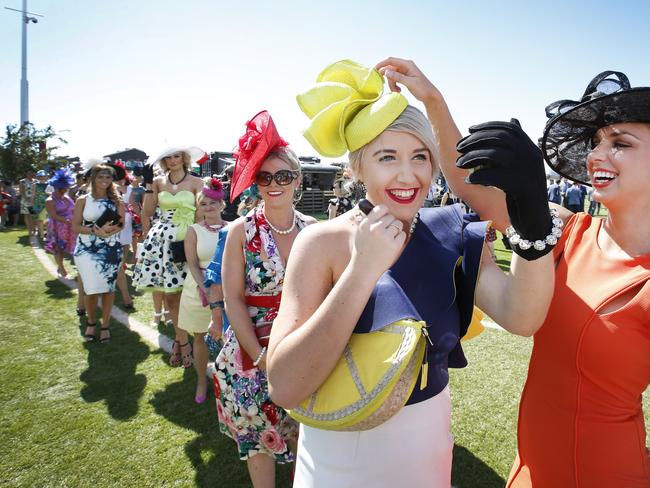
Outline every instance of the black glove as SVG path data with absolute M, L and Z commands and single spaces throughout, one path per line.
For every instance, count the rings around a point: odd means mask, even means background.
M 149 164 L 145 164 L 142 169 L 142 171 L 143 181 L 144 185 L 153 183 L 154 175 L 153 165 Z
M 525 133 L 516 119 L 511 119 L 511 122 L 492 121 L 470 127 L 470 134 L 457 143 L 457 149 L 461 154 L 457 161 L 457 166 L 464 169 L 475 169 L 465 180 L 469 183 L 496 187 L 505 192 L 507 208 L 512 226 L 522 238 L 531 242 L 545 239 L 551 232 L 553 225 L 547 199 L 546 175 L 541 151 Z M 513 251 L 528 260 L 534 260 L 550 252 L 553 246 L 548 244 L 542 251 L 534 248 L 523 249 L 513 244 Z

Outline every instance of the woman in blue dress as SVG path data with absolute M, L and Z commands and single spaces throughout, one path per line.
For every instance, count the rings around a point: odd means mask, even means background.
M 73 231 L 78 235 L 74 253 L 74 260 L 83 283 L 85 295 L 85 305 L 87 316 L 87 325 L 84 337 L 88 343 L 95 339 L 97 322 L 96 313 L 98 298 L 102 297 L 102 316 L 100 342 L 104 343 L 110 341 L 109 323 L 118 273 L 122 255 L 122 249 L 119 238 L 124 212 L 124 206 L 114 184 L 115 171 L 109 166 L 101 163 L 92 167 L 90 173 L 89 192 L 76 200 L 72 222 Z M 95 223 L 107 211 L 118 212 L 119 222 L 109 221 L 100 227 Z

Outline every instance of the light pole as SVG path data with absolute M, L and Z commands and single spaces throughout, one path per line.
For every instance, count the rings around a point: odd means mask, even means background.
M 23 0 L 23 6 L 22 10 L 19 10 L 7 7 L 5 9 L 18 12 L 22 14 L 22 39 L 21 62 L 21 93 L 20 108 L 21 126 L 29 121 L 29 105 L 28 101 L 29 97 L 29 86 L 27 78 L 27 25 L 30 23 L 37 23 L 38 21 L 35 16 L 42 17 L 44 15 L 28 12 L 27 9 L 27 0 Z

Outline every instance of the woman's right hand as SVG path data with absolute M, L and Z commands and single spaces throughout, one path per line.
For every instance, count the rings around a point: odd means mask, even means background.
M 413 96 L 424 103 L 431 100 L 443 98 L 439 91 L 433 84 L 422 72 L 413 61 L 392 57 L 390 57 L 378 63 L 375 67 L 387 80 L 391 91 L 396 92 L 401 92 L 401 88 L 396 84 L 399 83 L 407 87 Z
M 399 256 L 406 239 L 406 234 L 403 229 L 403 224 L 389 213 L 386 205 L 378 205 L 373 208 L 367 216 L 363 217 L 357 228 L 351 262 L 352 266 L 357 267 L 362 273 L 375 272 L 378 277 L 389 268 Z

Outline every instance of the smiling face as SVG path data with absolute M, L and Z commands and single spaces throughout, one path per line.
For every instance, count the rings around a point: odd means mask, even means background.
M 391 214 L 401 220 L 409 222 L 422 206 L 432 180 L 433 166 L 430 153 L 421 140 L 409 133 L 392 131 L 388 130 L 384 132 L 373 141 L 365 148 L 360 167 L 360 178 L 365 184 L 369 200 L 376 205 L 381 204 L 387 205 Z
M 587 158 L 587 169 L 594 189 L 593 198 L 606 205 L 610 209 L 618 207 L 625 208 L 630 202 L 650 200 L 650 123 L 620 123 L 604 127 L 597 131 L 592 141 L 593 147 Z
M 266 206 L 270 207 L 279 208 L 293 205 L 294 194 L 301 182 L 301 178 L 297 177 L 287 185 L 279 185 L 273 178 L 268 186 L 258 185 L 260 195 L 264 201 Z M 271 156 L 262 163 L 259 172 L 266 172 L 273 174 L 282 170 L 296 171 L 288 163 L 275 156 Z
M 220 200 L 216 200 L 209 197 L 204 194 L 203 193 L 198 202 L 197 213 L 197 221 L 204 219 L 213 219 L 219 216 L 224 207 L 224 203 Z

